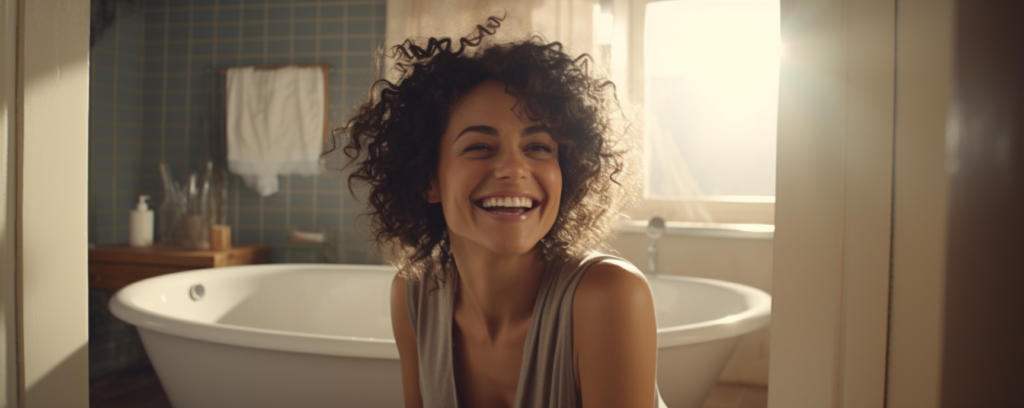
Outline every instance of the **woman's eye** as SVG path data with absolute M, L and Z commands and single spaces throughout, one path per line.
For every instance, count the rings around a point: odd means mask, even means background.
M 533 152 L 546 152 L 550 153 L 554 150 L 549 146 L 542 144 L 534 144 L 527 147 L 527 150 Z
M 471 145 L 465 148 L 463 152 L 485 151 L 489 151 L 490 147 L 486 145 L 478 144 L 474 144 L 476 145 Z

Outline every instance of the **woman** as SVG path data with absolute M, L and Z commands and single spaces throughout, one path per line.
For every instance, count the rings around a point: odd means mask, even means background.
M 370 99 L 341 131 L 349 133 L 344 151 L 355 168 L 348 181 L 368 183 L 371 222 L 377 242 L 394 250 L 399 273 L 392 286 L 391 303 L 393 329 L 400 355 L 406 407 L 657 407 L 656 370 L 656 326 L 651 290 L 644 276 L 627 261 L 595 252 L 628 192 L 627 149 L 609 114 L 617 106 L 612 83 L 590 77 L 587 57 L 572 59 L 555 43 L 547 44 L 537 38 L 514 44 L 482 45 L 502 21 L 493 17 L 472 36 L 458 40 L 430 38 L 425 48 L 408 41 L 393 49 L 401 77 L 397 82 L 377 81 Z

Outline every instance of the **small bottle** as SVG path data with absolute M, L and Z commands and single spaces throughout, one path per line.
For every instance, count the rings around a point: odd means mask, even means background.
M 148 247 L 152 245 L 153 241 L 153 211 L 149 209 L 146 202 L 150 197 L 142 194 L 139 199 L 136 209 L 130 212 L 129 239 L 130 246 L 135 247 Z

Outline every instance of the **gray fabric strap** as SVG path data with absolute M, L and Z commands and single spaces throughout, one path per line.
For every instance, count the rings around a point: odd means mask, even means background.
M 440 286 L 432 280 L 425 280 L 419 283 L 408 280 L 406 290 L 406 301 L 417 342 L 418 366 L 421 394 L 424 408 L 450 408 L 458 406 L 454 375 L 451 343 L 453 299 L 451 288 L 454 282 L 449 281 Z

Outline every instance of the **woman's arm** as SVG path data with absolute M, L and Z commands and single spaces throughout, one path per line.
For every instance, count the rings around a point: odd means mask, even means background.
M 416 341 L 406 303 L 406 285 L 405 280 L 397 275 L 392 283 L 391 292 L 391 315 L 393 330 L 400 357 L 404 398 L 406 408 L 423 408 L 422 397 L 419 390 L 418 365 L 418 357 Z
M 581 280 L 576 292 L 573 305 L 573 335 L 578 387 L 583 408 L 619 407 L 655 407 L 655 387 L 657 348 L 657 331 L 653 298 L 649 284 L 644 277 L 633 265 L 617 261 L 604 261 L 590 267 Z

